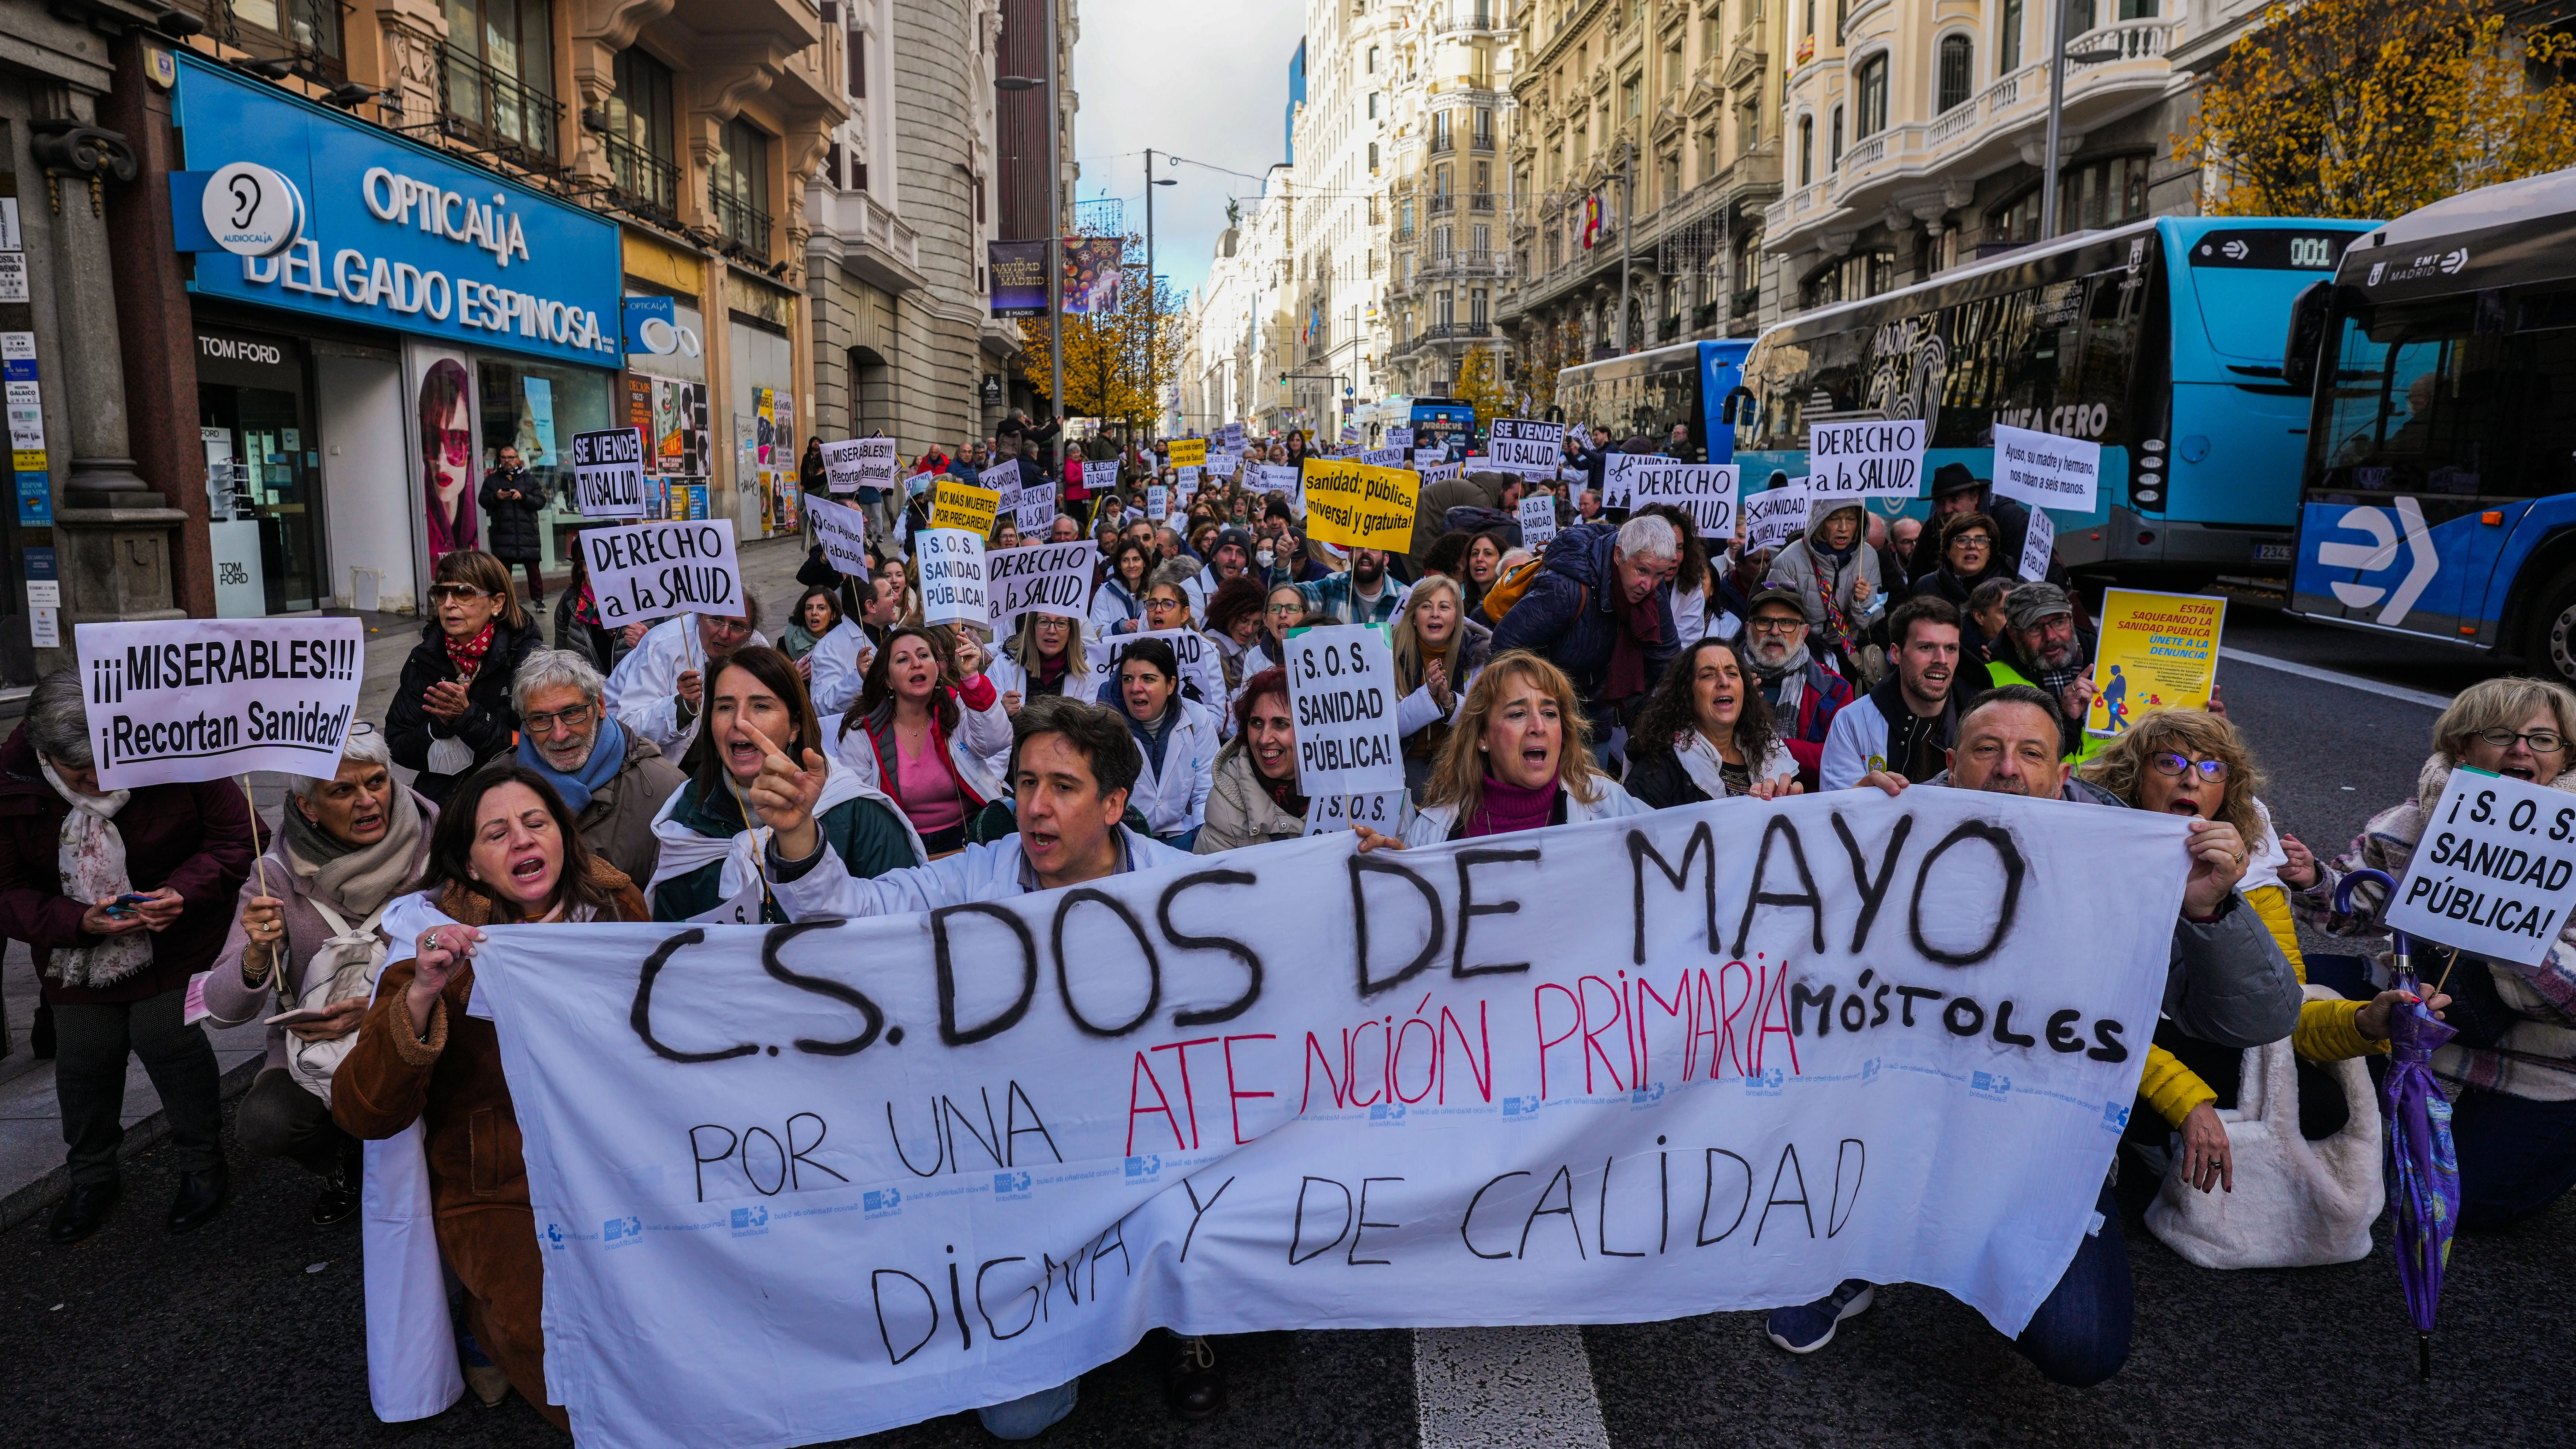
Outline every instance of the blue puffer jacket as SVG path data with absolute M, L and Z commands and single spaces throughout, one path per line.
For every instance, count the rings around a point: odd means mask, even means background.
M 1598 736 L 1618 721 L 1597 707 L 1620 626 L 1620 606 L 1613 558 L 1617 528 L 1609 523 L 1580 524 L 1563 531 L 1546 549 L 1542 572 L 1493 630 L 1492 653 L 1522 648 L 1547 656 L 1570 676 Z M 1646 688 L 1651 691 L 1678 650 L 1670 581 L 1656 588 L 1660 625 L 1658 642 L 1646 648 Z

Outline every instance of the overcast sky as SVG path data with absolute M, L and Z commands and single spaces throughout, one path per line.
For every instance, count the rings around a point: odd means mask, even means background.
M 1180 184 L 1157 189 L 1155 204 L 1156 268 L 1184 291 L 1202 286 L 1229 196 L 1257 197 L 1265 168 L 1285 159 L 1284 121 L 1289 64 L 1304 29 L 1304 0 L 1079 0 L 1074 86 L 1081 102 L 1073 139 L 1081 171 L 1076 202 L 1108 197 L 1124 200 L 1126 227 L 1140 235 L 1144 228 L 1143 151 L 1149 147 L 1241 173 L 1238 177 L 1187 164 L 1157 169 Z

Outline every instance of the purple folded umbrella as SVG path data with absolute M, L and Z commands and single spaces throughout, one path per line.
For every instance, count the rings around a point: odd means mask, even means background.
M 2399 1006 L 2390 1016 L 2391 1060 L 2381 1091 L 2392 1186 L 2389 1197 L 2395 1214 L 2393 1246 L 2410 1316 L 2418 1332 L 2419 1378 L 2431 1378 L 2431 1344 L 2442 1279 L 2460 1208 L 2459 1171 L 2451 1134 L 2452 1108 L 2428 1065 L 2433 1052 L 2457 1034 L 2419 1001 Z M 2405 933 L 2392 931 L 2397 987 L 2420 997 L 2423 992 L 2411 968 L 2411 943 Z M 2348 913 L 2353 886 L 2366 879 L 2378 882 L 2393 900 L 2398 884 L 2382 871 L 2360 869 L 2345 876 L 2336 893 L 2336 911 Z

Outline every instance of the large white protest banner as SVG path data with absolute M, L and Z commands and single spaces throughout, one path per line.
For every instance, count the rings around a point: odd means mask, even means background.
M 1746 527 L 1745 547 L 1749 550 L 1778 549 L 1806 525 L 1811 499 L 1806 487 L 1806 477 L 1789 479 L 1785 485 L 1747 496 L 1743 501 L 1743 514 Z
M 1649 1321 L 1810 1301 L 1844 1278 L 1931 1284 L 2014 1334 L 2056 1284 L 2088 1230 L 2158 1014 L 2187 866 L 2179 818 L 1921 786 L 1695 807 L 1360 857 L 1348 831 L 983 903 L 935 899 L 930 913 L 759 928 L 657 924 L 492 927 L 476 958 L 516 1109 L 545 1278 L 547 1378 L 579 1441 L 645 1449 L 791 1445 L 865 1434 L 1053 1387 L 1127 1351 L 1141 1333 Z M 902 904 L 902 873 L 864 886 Z
M 743 614 L 744 587 L 736 554 L 734 526 L 730 517 L 588 529 L 577 534 L 604 627 L 611 629 L 688 612 L 737 617 Z
M 1733 464 L 1709 465 L 1675 463 L 1655 458 L 1639 458 L 1626 472 L 1626 487 L 1631 509 L 1659 503 L 1677 505 L 1690 513 L 1701 539 L 1727 539 L 1733 536 L 1739 467 Z
M 2017 566 L 2018 577 L 2026 581 L 2044 579 L 2052 559 L 2055 536 L 2055 523 L 2045 507 L 2033 507 L 2028 510 L 2029 520 L 2023 550 Z
M 883 489 L 893 489 L 899 465 L 896 441 L 890 438 L 828 440 L 822 446 L 828 490 L 836 495 L 853 493 L 862 486 Z
M 1522 498 L 1517 505 L 1517 517 L 1523 545 L 1533 550 L 1542 549 L 1557 536 L 1558 529 L 1555 498 L 1547 493 Z
M 643 474 L 645 448 L 642 430 L 632 427 L 574 433 L 570 452 L 575 478 L 576 513 L 593 518 L 643 518 L 648 510 Z
M 2100 444 L 1997 424 L 1994 428 L 1992 492 L 2026 503 L 2033 508 L 2050 507 L 2080 514 L 2090 513 L 2095 506 L 2100 470 Z
M 872 572 L 872 564 L 866 553 L 866 516 L 860 509 L 808 493 L 806 503 L 815 527 L 817 541 L 830 565 L 845 575 L 864 577 Z
M 1195 698 L 1222 717 L 1230 700 L 1216 649 L 1207 636 L 1193 629 L 1184 628 L 1158 631 L 1144 631 L 1085 639 L 1086 658 L 1095 678 L 1114 678 L 1118 652 L 1129 644 L 1148 639 L 1162 640 L 1171 648 L 1180 667 L 1184 688 L 1195 690 Z
M 990 623 L 986 581 L 984 537 L 964 529 L 928 528 L 920 532 L 916 562 L 919 575 L 924 621 L 932 624 L 961 622 Z
M 364 626 L 355 618 L 303 618 L 178 620 L 76 625 L 75 644 L 83 679 L 86 721 L 101 787 L 111 791 L 156 784 L 211 780 L 260 769 L 329 778 L 354 717 L 364 667 Z
M 1929 427 L 1919 419 L 1888 419 L 1810 424 L 1810 493 L 1817 498 L 1911 498 L 1918 492 Z
M 1563 460 L 1562 446 L 1565 430 L 1564 424 L 1513 418 L 1499 418 L 1492 421 L 1486 441 L 1487 465 L 1496 470 L 1528 476 L 1555 476 Z
M 1096 554 L 1092 542 L 1079 539 L 1062 543 L 1044 543 L 988 552 L 984 558 L 989 609 L 988 620 L 998 634 L 1022 613 L 1037 612 L 1075 620 L 1083 619 L 1090 590 L 1091 570 Z
M 2576 803 L 2565 792 L 2460 765 L 2454 769 L 2386 915 L 2387 925 L 2410 936 L 2501 961 L 2537 966 L 2547 955 L 2576 902 Z
M 1342 627 L 1303 628 L 1288 635 L 1285 659 L 1298 748 L 1299 788 L 1309 796 L 1404 789 L 1404 770 L 1394 710 L 1399 697 L 1391 649 L 1380 627 Z

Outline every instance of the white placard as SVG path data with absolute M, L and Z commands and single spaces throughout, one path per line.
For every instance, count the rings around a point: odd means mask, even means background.
M 1354 825 L 1364 825 L 1380 834 L 1393 836 L 1400 833 L 1408 799 L 1406 791 L 1399 789 L 1351 794 L 1324 794 L 1310 797 L 1305 819 L 1305 834 L 1309 836 L 1349 831 Z
M 976 479 L 976 485 L 1006 492 L 1019 484 L 1023 474 L 1023 464 L 1021 460 L 1008 460 L 995 463 L 980 470 Z
M 1225 424 L 1221 431 L 1222 440 L 1227 451 L 1239 454 L 1244 451 L 1245 437 L 1245 428 L 1240 422 Z
M 835 494 L 850 494 L 862 487 L 889 489 L 893 488 L 899 465 L 895 439 L 889 438 L 865 438 L 828 441 L 821 446 L 826 469 L 828 490 Z
M 1090 590 L 1095 551 L 1088 539 L 1059 543 L 1043 543 L 988 552 L 984 561 L 989 605 L 988 619 L 997 635 L 1022 613 L 1039 612 L 1073 620 L 1083 619 Z
M 1464 465 L 1459 463 L 1440 463 L 1420 466 L 1417 470 L 1421 484 L 1426 486 L 1435 482 L 1454 481 L 1461 476 Z
M 1169 515 L 1169 489 L 1163 485 L 1150 485 L 1146 490 L 1145 509 L 1147 520 L 1160 525 Z
M 1385 446 L 1401 449 L 1410 449 L 1415 446 L 1414 429 L 1408 425 L 1390 426 L 1385 431 Z
M 1413 465 L 1418 469 L 1426 469 L 1437 466 L 1447 465 L 1448 449 L 1441 447 L 1419 447 L 1411 451 Z
M 1639 458 L 1626 477 L 1630 509 L 1656 504 L 1673 504 L 1688 510 L 1702 539 L 1731 539 L 1738 488 L 1738 465 L 1679 464 L 1655 458 Z
M 984 539 L 965 529 L 933 528 L 921 530 L 916 558 L 925 623 L 969 622 L 981 625 L 991 622 L 987 595 Z
M 1358 455 L 1359 461 L 1369 466 L 1390 467 L 1405 467 L 1405 450 L 1392 447 L 1362 450 Z
M 306 617 L 77 624 L 75 631 L 92 752 L 102 787 L 111 790 L 167 783 L 215 780 L 259 769 L 328 778 L 333 772 L 355 712 L 366 664 L 363 626 L 358 619 Z
M 998 514 L 1009 514 L 1024 537 L 1047 532 L 1057 514 L 1057 485 L 1050 481 L 1002 488 Z
M 1517 505 L 1519 523 L 1523 545 L 1535 551 L 1543 548 L 1557 536 L 1556 501 L 1552 495 L 1539 494 L 1522 498 Z
M 2045 508 L 2034 507 L 2029 510 L 2029 524 L 2018 568 L 2019 577 L 2026 581 L 2044 580 L 2052 560 L 2055 531 L 2054 521 Z
M 632 427 L 574 433 L 570 455 L 574 470 L 577 512 L 586 518 L 643 518 L 648 512 L 642 471 L 646 452 L 642 430 Z
M 930 471 L 923 471 L 908 476 L 904 481 L 904 489 L 907 497 L 919 497 L 928 493 L 941 474 Z
M 1287 638 L 1286 664 L 1298 746 L 1299 788 L 1307 794 L 1356 793 L 1404 789 L 1404 770 L 1395 719 L 1396 690 L 1392 653 L 1381 628 L 1373 626 L 1337 626 L 1300 629 Z
M 808 493 L 805 502 L 815 526 L 817 540 L 827 561 L 844 575 L 863 577 L 872 573 L 872 565 L 866 553 L 866 517 L 861 509 Z
M 1188 494 L 1194 495 L 1198 490 L 1205 475 L 1202 465 L 1178 465 L 1172 470 L 1175 484 Z
M 1919 490 L 1929 427 L 1919 419 L 1894 419 L 1810 424 L 1810 495 L 1817 498 L 1912 498 Z
M 1293 493 L 1299 486 L 1301 470 L 1296 464 L 1261 464 L 1251 470 L 1250 484 L 1259 491 L 1267 493 Z
M 1128 645 L 1148 639 L 1162 639 L 1173 651 L 1185 685 L 1194 686 L 1198 701 L 1221 714 L 1228 708 L 1230 700 L 1216 648 L 1207 636 L 1195 630 L 1185 628 L 1122 634 L 1085 640 L 1086 658 L 1095 677 L 1114 678 L 1118 653 Z
M 1635 467 L 1650 460 L 1651 455 L 1636 455 L 1620 453 L 1605 453 L 1602 488 L 1604 508 L 1628 508 L 1632 506 L 1628 486 L 1629 473 Z
M 1792 536 L 1805 527 L 1812 501 L 1806 487 L 1805 476 L 1789 479 L 1786 485 L 1745 497 L 1742 504 L 1746 533 L 1743 547 L 1749 551 L 1776 550 L 1784 546 Z
M 604 629 L 686 613 L 741 618 L 745 588 L 737 559 L 733 519 L 717 518 L 586 529 L 577 535 Z
M 2535 966 L 2547 956 L 2576 901 L 2576 801 L 2561 791 L 2459 765 L 2453 769 L 2443 796 L 2426 821 L 2423 836 L 2384 918 L 2389 929 L 2496 960 Z M 2415 960 L 2421 971 L 2426 954 L 2418 950 Z
M 520 1125 L 547 1300 L 546 1371 L 580 1443 L 639 1449 L 744 1449 L 866 1434 L 1052 1388 L 1128 1352 L 1147 1323 L 1190 1335 L 1353 1327 L 1660 1321 L 1810 1301 L 1844 1278 L 1925 1284 L 2014 1336 L 2057 1285 L 2090 1230 L 2157 1018 L 2185 870 L 2182 822 L 2166 815 L 1921 787 L 1703 805 L 1358 857 L 1349 831 L 967 904 L 937 867 L 776 896 L 815 930 L 638 923 L 491 927 L 475 958 Z M 430 1329 L 450 1332 L 433 1289 Z
M 1492 422 L 1485 443 L 1488 468 L 1524 475 L 1555 476 L 1564 460 L 1562 447 L 1565 431 L 1564 424 L 1503 417 Z
M 2099 479 L 2101 447 L 2097 443 L 2001 425 L 1994 426 L 1992 493 L 2026 503 L 2033 508 L 2050 507 L 2081 515 L 2094 510 Z

